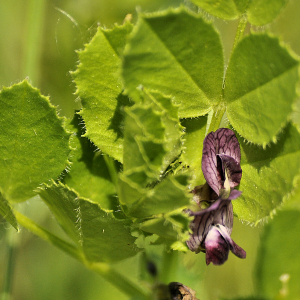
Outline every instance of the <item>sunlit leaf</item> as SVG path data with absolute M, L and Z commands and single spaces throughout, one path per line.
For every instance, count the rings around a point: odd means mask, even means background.
M 9 88 L 3 88 L 0 94 L 0 101 L 1 105 L 0 116 L 0 139 L 1 143 L 0 150 L 0 189 L 4 197 L 9 201 L 15 201 L 20 202 L 28 199 L 36 194 L 34 191 L 39 185 L 51 179 L 56 179 L 68 164 L 67 158 L 70 151 L 68 144 L 69 136 L 62 125 L 62 119 L 57 116 L 56 109 L 52 106 L 47 98 L 43 96 L 25 80 L 24 81 Z
M 138 251 L 134 244 L 135 238 L 131 236 L 130 229 L 131 222 L 129 219 L 125 220 L 117 219 L 114 217 L 113 213 L 102 210 L 99 205 L 90 202 L 79 196 L 76 192 L 61 184 L 53 184 L 50 186 L 46 186 L 41 190 L 40 195 L 45 202 L 49 207 L 55 217 L 67 234 L 77 245 L 81 249 L 82 253 L 89 262 L 115 262 L 135 255 Z
M 232 20 L 238 18 L 245 10 L 247 6 L 249 1 L 247 0 L 191 0 L 191 3 L 192 2 L 206 11 L 211 14 L 217 17 L 228 20 Z
M 258 260 L 256 266 L 256 289 L 258 293 L 270 299 L 285 299 L 294 300 L 299 299 L 300 291 L 299 279 L 300 277 L 300 256 L 298 255 L 300 246 L 300 239 L 298 238 L 300 230 L 300 211 L 281 211 L 266 226 L 263 234 L 261 238 L 261 245 L 258 251 Z M 286 293 L 285 297 L 280 297 L 280 293 Z
M 211 24 L 206 22 L 199 16 L 182 8 L 151 14 L 140 14 L 137 26 L 130 36 L 129 43 L 124 52 L 123 75 L 126 91 L 136 102 L 140 97 L 137 87 L 142 86 L 152 89 L 158 90 L 164 94 L 175 96 L 175 103 L 180 104 L 179 113 L 180 118 L 192 117 L 203 115 L 209 111 L 211 104 L 219 101 L 222 88 L 223 72 L 224 67 L 221 41 L 219 35 Z
M 265 144 L 271 141 L 286 123 L 289 115 L 292 111 L 292 104 L 296 97 L 296 84 L 299 79 L 298 71 L 299 61 L 292 56 L 287 49 L 280 45 L 278 39 L 269 36 L 265 34 L 251 34 L 243 39 L 235 48 L 230 60 L 226 75 L 226 83 L 224 92 L 227 109 L 227 116 L 232 126 L 245 138 L 251 142 L 259 144 Z
M 3 196 L 0 192 L 0 213 L 7 221 L 8 222 L 17 230 L 18 230 L 18 226 L 16 218 L 8 202 Z
M 261 26 L 269 23 L 275 19 L 282 9 L 288 2 L 290 0 L 251 0 L 247 9 L 247 14 L 249 22 L 253 24 L 254 25 Z
M 123 86 L 119 75 L 119 71 L 121 60 L 119 56 L 123 51 L 126 38 L 133 26 L 127 22 L 124 25 L 115 27 L 111 30 L 105 30 L 99 27 L 96 34 L 90 43 L 86 45 L 85 49 L 79 52 L 80 63 L 73 75 L 77 88 L 77 92 L 82 102 L 83 109 L 80 114 L 82 115 L 86 126 L 86 136 L 102 151 L 117 160 L 122 162 L 123 154 L 123 107 L 130 105 L 128 97 L 122 95 Z
M 244 143 L 240 139 L 241 151 L 241 165 L 243 172 L 242 179 L 238 189 L 242 191 L 242 195 L 238 199 L 233 201 L 234 211 L 240 219 L 249 222 L 254 223 L 258 222 L 271 215 L 281 206 L 285 198 L 294 188 L 293 182 L 295 177 L 299 174 L 300 168 L 300 134 L 293 125 L 289 124 L 280 135 L 277 144 L 272 144 L 264 150 L 261 147 Z

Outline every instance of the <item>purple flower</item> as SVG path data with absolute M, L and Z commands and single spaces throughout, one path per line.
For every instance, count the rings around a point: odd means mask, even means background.
M 233 212 L 231 200 L 238 198 L 242 192 L 234 189 L 240 182 L 242 174 L 240 163 L 240 149 L 238 141 L 233 131 L 229 129 L 222 128 L 214 132 L 209 133 L 204 140 L 203 147 L 202 166 L 202 170 L 207 183 L 203 186 L 198 186 L 193 190 L 195 202 L 198 204 L 200 209 L 203 202 L 210 203 L 210 207 L 194 212 L 188 209 L 188 213 L 195 218 L 191 223 L 192 234 L 187 242 L 188 247 L 193 251 L 197 253 L 201 251 L 206 253 L 206 261 L 207 265 L 211 263 L 218 265 L 224 264 L 228 257 L 229 251 L 232 251 L 237 257 L 246 258 L 246 252 L 233 241 L 230 236 L 232 231 L 233 221 Z
M 208 184 L 219 197 L 221 193 L 226 191 L 229 196 L 228 192 L 239 184 L 242 176 L 242 170 L 240 166 L 240 161 L 241 157 L 239 143 L 233 131 L 226 128 L 221 128 L 214 132 L 209 133 L 205 138 L 203 144 L 202 167 L 203 174 Z

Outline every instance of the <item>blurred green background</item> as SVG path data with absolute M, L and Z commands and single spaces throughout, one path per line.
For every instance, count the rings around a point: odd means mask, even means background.
M 91 38 L 99 25 L 109 29 L 114 23 L 121 24 L 127 14 L 132 14 L 135 21 L 137 10 L 149 12 L 163 9 L 169 6 L 177 6 L 184 1 L 176 0 L 11 0 L 1 0 L 0 5 L 0 82 L 1 86 L 9 86 L 22 80 L 26 77 L 45 95 L 49 95 L 52 103 L 59 106 L 59 111 L 62 116 L 72 117 L 74 110 L 80 108 L 80 102 L 74 94 L 75 88 L 69 72 L 76 69 L 77 59 L 76 50 L 81 49 Z M 12 294 L 14 299 L 20 300 L 59 299 L 87 300 L 100 299 L 129 299 L 99 276 L 87 270 L 77 262 L 60 251 L 24 230 L 20 233 L 8 232 L 12 242 L 17 244 L 15 256 L 15 269 Z M 222 296 L 229 298 L 251 295 L 254 291 L 255 275 L 254 271 L 258 247 L 263 228 L 251 227 L 240 223 L 236 218 L 232 236 L 235 241 L 247 251 L 247 260 L 240 260 L 231 254 L 227 263 L 220 267 L 212 266 L 206 267 L 204 254 L 179 254 L 177 258 L 181 268 L 171 276 L 173 281 L 180 281 L 196 290 L 199 299 L 215 300 Z M 289 2 L 284 10 L 274 23 L 264 28 L 252 28 L 258 32 L 266 29 L 279 36 L 287 43 L 296 54 L 300 55 L 300 1 L 294 0 Z M 19 209 L 26 215 L 30 216 L 38 223 L 61 236 L 64 234 L 57 225 L 45 206 L 37 197 L 20 205 Z M 237 25 L 236 21 L 213 20 L 222 35 L 225 51 L 225 58 L 228 59 L 233 42 Z M 0 290 L 6 270 L 7 252 L 5 233 L 9 226 L 1 219 L 0 234 Z M 122 273 L 131 276 L 132 280 L 137 280 L 140 276 L 139 271 L 140 255 L 114 266 Z

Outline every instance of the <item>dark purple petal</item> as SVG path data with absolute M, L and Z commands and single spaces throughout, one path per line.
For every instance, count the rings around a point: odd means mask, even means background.
M 246 258 L 246 252 L 232 240 L 231 241 L 230 250 L 231 250 L 233 254 L 234 254 L 238 257 L 244 259 Z
M 204 242 L 208 233 L 213 225 L 218 224 L 225 226 L 230 235 L 233 224 L 233 213 L 231 201 L 228 200 L 219 199 L 216 201 L 206 209 L 197 212 L 193 212 L 189 210 L 185 211 L 192 216 L 194 216 L 194 220 L 191 222 L 190 227 L 192 231 L 190 238 L 186 243 L 190 250 L 197 253 L 205 249 Z
M 225 128 L 219 128 L 214 134 L 215 139 L 216 143 L 216 154 L 223 154 L 227 155 L 231 157 L 237 161 L 237 163 L 240 163 L 241 156 L 239 143 L 236 137 L 234 132 L 232 130 Z
M 220 189 L 224 188 L 225 172 L 228 177 L 231 189 L 232 188 L 238 185 L 241 179 L 242 174 L 240 166 L 240 162 L 241 156 L 239 143 L 233 131 L 226 128 L 221 128 L 214 132 L 209 133 L 204 140 L 203 145 L 202 166 L 202 170 L 205 178 L 210 187 L 211 187 L 219 197 L 220 193 Z
M 195 215 L 195 219 L 191 222 L 190 227 L 192 231 L 192 235 L 191 233 L 189 240 L 186 243 L 190 250 L 196 253 L 200 253 L 198 252 L 205 250 L 204 245 L 202 245 L 203 242 L 213 223 L 213 219 L 214 215 L 209 212 L 198 215 Z M 192 216 L 192 212 L 190 211 L 190 212 Z
M 217 170 L 216 142 L 214 137 L 215 133 L 211 131 L 205 138 L 203 144 L 202 165 L 202 170 L 205 178 L 210 187 L 215 191 L 217 195 L 219 195 L 219 191 L 221 187 L 221 179 L 220 174 Z
M 231 239 L 230 235 L 224 226 L 219 226 L 219 225 L 215 227 L 217 227 L 220 233 L 224 239 L 228 244 L 230 247 L 230 249 L 237 257 L 242 258 L 246 258 L 246 252 L 240 247 Z
M 227 260 L 229 252 L 229 246 L 228 244 L 222 236 L 219 231 L 214 225 L 209 232 L 205 240 L 206 258 L 206 263 L 208 266 L 211 262 L 215 265 L 220 265 L 224 263 Z

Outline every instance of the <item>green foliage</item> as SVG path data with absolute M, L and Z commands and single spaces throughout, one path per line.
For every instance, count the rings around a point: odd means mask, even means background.
M 257 281 L 256 279 L 257 290 L 260 294 L 271 299 L 279 298 L 277 299 L 299 299 L 300 289 L 299 283 L 300 269 L 300 258 L 298 254 L 300 245 L 300 241 L 298 237 L 300 229 L 300 211 L 286 210 L 278 213 L 270 223 L 266 225 L 264 232 L 261 238 L 261 245 L 259 251 L 259 257 L 256 268 Z M 286 278 L 281 276 L 287 275 Z
M 71 188 L 73 188 L 83 197 L 91 199 L 95 202 L 99 203 L 102 209 L 109 211 L 113 211 L 118 209 L 118 205 L 116 195 L 116 189 L 111 177 L 105 160 L 105 156 L 100 153 L 96 148 L 84 135 L 83 122 L 82 118 L 76 113 L 68 129 L 73 131 L 70 141 L 70 145 L 72 150 L 70 154 L 70 160 L 72 164 L 71 170 L 67 172 L 63 178 L 64 183 Z
M 209 110 L 211 105 L 218 102 L 221 93 L 223 73 L 223 58 L 220 37 L 212 25 L 206 22 L 200 17 L 189 12 L 182 8 L 157 13 L 140 15 L 138 23 L 130 36 L 129 42 L 124 53 L 123 74 L 126 91 L 135 101 L 139 101 L 139 94 L 136 88 L 141 85 L 147 88 L 158 90 L 167 95 L 172 94 L 175 98 L 175 103 L 179 105 L 179 117 L 183 118 L 200 116 L 206 114 Z
M 280 135 L 277 144 L 272 144 L 264 150 L 264 149 L 258 146 L 246 144 L 241 141 L 242 158 L 241 165 L 243 172 L 243 176 L 239 188 L 243 192 L 240 198 L 234 201 L 234 211 L 240 219 L 250 222 L 257 223 L 268 216 L 273 214 L 275 210 L 281 206 L 284 200 L 294 188 L 294 179 L 299 175 L 300 153 L 300 134 L 293 125 L 289 124 Z
M 247 11 L 247 14 L 249 22 L 254 25 L 260 26 L 265 25 L 273 21 L 288 2 L 290 0 L 252 0 L 249 4 Z
M 72 119 L 64 122 L 57 115 L 55 107 L 25 80 L 1 91 L 0 156 L 0 213 L 14 227 L 18 229 L 17 221 L 22 225 L 75 258 L 110 281 L 115 283 L 130 296 L 145 299 L 145 293 L 111 269 L 110 264 L 132 257 L 154 245 L 162 245 L 170 251 L 188 251 L 185 241 L 189 238 L 191 218 L 184 212 L 192 203 L 191 189 L 206 182 L 201 169 L 203 141 L 208 133 L 222 127 L 230 127 L 235 131 L 241 145 L 241 164 L 243 175 L 239 188 L 243 194 L 233 202 L 235 216 L 246 223 L 257 224 L 272 218 L 283 205 L 291 210 L 281 212 L 267 225 L 262 240 L 257 268 L 257 293 L 261 298 L 249 297 L 244 299 L 256 299 L 273 298 L 279 295 L 281 284 L 278 278 L 284 273 L 290 274 L 289 299 L 300 293 L 296 279 L 299 275 L 299 262 L 295 254 L 299 246 L 296 240 L 298 228 L 300 158 L 299 107 L 296 90 L 299 79 L 299 59 L 277 38 L 265 33 L 250 33 L 242 38 L 247 21 L 260 26 L 273 21 L 287 1 L 193 0 L 195 4 L 215 16 L 228 20 L 241 18 L 228 66 L 224 63 L 224 53 L 220 35 L 212 23 L 184 7 L 146 14 L 140 12 L 135 25 L 126 20 L 122 26 L 116 25 L 110 30 L 99 27 L 94 37 L 78 54 L 80 63 L 72 74 L 82 108 Z M 36 194 L 37 190 L 67 236 L 68 241 L 63 240 L 12 209 L 10 204 L 27 200 Z M 278 251 L 287 247 L 290 251 Z M 164 274 L 159 278 L 169 278 Z
M 121 62 L 119 55 L 123 52 L 126 37 L 132 28 L 131 24 L 127 22 L 122 26 L 117 26 L 110 30 L 105 30 L 99 27 L 98 31 L 90 43 L 86 47 L 86 48 L 78 53 L 80 61 L 77 70 L 72 74 L 77 87 L 77 93 L 82 102 L 83 108 L 80 113 L 84 119 L 86 128 L 85 136 L 89 138 L 98 148 L 118 161 L 122 162 L 123 134 L 123 118 L 122 110 L 124 106 L 130 105 L 129 99 L 122 94 L 122 83 L 119 74 L 119 70 Z
M 280 45 L 277 38 L 273 38 L 263 34 L 257 35 L 250 35 L 246 37 L 237 45 L 232 54 L 227 71 L 224 96 L 226 102 L 228 119 L 234 128 L 245 138 L 253 143 L 264 144 L 270 141 L 280 130 L 286 122 L 288 117 L 292 110 L 292 104 L 296 96 L 295 86 L 299 79 L 298 73 L 299 61 L 292 57 L 288 51 Z M 274 105 L 274 99 L 276 99 L 276 105 Z
M 55 107 L 52 106 L 47 98 L 43 96 L 25 80 L 24 81 L 9 88 L 3 88 L 0 94 L 1 109 L 0 114 L 0 138 L 1 142 L 0 153 L 0 184 L 2 195 L 9 201 L 19 202 L 27 200 L 36 194 L 34 190 L 38 188 L 41 184 L 53 178 L 56 179 L 68 164 L 67 158 L 70 151 L 68 144 L 69 135 L 63 127 L 62 120 L 57 115 Z
M 220 0 L 191 0 L 192 2 L 200 7 L 209 13 L 219 18 L 230 20 L 236 19 L 240 17 L 245 13 L 247 14 L 247 18 L 250 23 L 254 25 L 260 26 L 265 25 L 273 21 L 277 16 L 285 5 L 287 4 L 288 0 Z
M 67 234 L 76 245 L 88 263 L 97 262 L 115 262 L 135 255 L 138 251 L 134 244 L 134 237 L 131 236 L 130 229 L 131 220 L 125 219 L 116 219 L 112 213 L 102 210 L 100 206 L 85 199 L 80 197 L 77 193 L 66 186 L 54 183 L 50 186 L 45 186 L 39 193 L 62 227 Z

